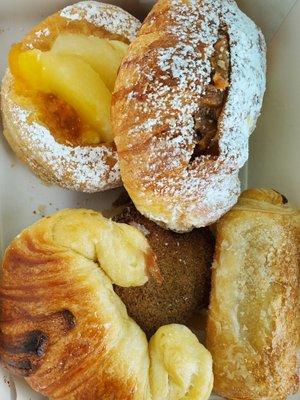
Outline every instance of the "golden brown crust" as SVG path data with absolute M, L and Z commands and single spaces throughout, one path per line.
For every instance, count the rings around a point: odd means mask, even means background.
M 265 85 L 265 45 L 261 32 L 238 8 L 234 1 L 224 0 L 187 1 L 181 0 L 160 0 L 155 5 L 144 22 L 121 65 L 113 96 L 112 111 L 115 140 L 119 156 L 122 179 L 129 194 L 138 210 L 147 217 L 170 229 L 181 232 L 208 225 L 217 220 L 236 203 L 240 190 L 238 171 L 248 158 L 248 138 L 254 128 L 260 111 Z M 203 111 L 213 115 L 211 126 L 200 127 L 199 120 Z M 215 110 L 203 107 L 213 92 L 217 92 L 214 101 L 218 100 Z M 219 67 L 225 70 L 224 76 L 220 75 Z
M 121 186 L 118 158 L 114 144 L 101 144 L 97 146 L 71 146 L 66 143 L 58 143 L 48 127 L 41 121 L 37 120 L 38 106 L 33 100 L 18 93 L 15 89 L 14 84 L 15 80 L 8 69 L 3 80 L 1 92 L 1 104 L 5 137 L 16 154 L 39 178 L 48 183 L 53 183 L 74 190 L 86 192 L 96 192 L 116 187 Z M 127 43 L 132 40 L 140 24 L 137 19 L 118 7 L 92 1 L 88 1 L 72 5 L 52 15 L 33 28 L 31 32 L 25 36 L 21 43 L 24 49 L 36 48 L 45 51 L 49 49 L 60 32 L 80 32 L 88 35 L 92 34 L 101 37 L 120 40 Z
M 157 262 L 163 281 L 159 282 L 151 276 L 148 282 L 142 286 L 126 288 L 115 286 L 115 290 L 126 306 L 129 314 L 138 324 L 149 337 L 161 326 L 171 323 L 185 324 L 192 316 L 196 312 L 207 306 L 210 286 L 210 269 L 212 261 L 214 245 L 213 237 L 208 228 L 204 228 L 183 234 L 178 234 L 160 227 L 140 214 L 135 208 L 132 202 L 128 202 L 124 210 L 113 220 L 126 223 L 136 227 L 145 235 L 151 247 L 155 253 Z
M 299 252 L 295 223 L 296 211 L 285 205 L 283 196 L 271 190 L 258 189 L 244 192 L 236 206 L 218 222 L 215 258 L 213 266 L 212 287 L 207 330 L 207 344 L 213 356 L 215 380 L 214 389 L 220 395 L 230 399 L 283 399 L 297 391 L 298 383 L 296 360 L 296 348 L 298 339 L 297 324 L 299 284 Z
M 1 290 L 1 362 L 14 373 L 25 376 L 29 384 L 41 393 L 54 399 L 76 399 L 97 398 L 110 399 L 114 395 L 119 399 L 134 399 L 128 393 L 135 390 L 137 383 L 135 377 L 126 371 L 130 367 L 123 357 L 123 368 L 120 364 L 118 375 L 114 373 L 113 367 L 117 361 L 114 355 L 114 347 L 119 341 L 118 337 L 123 331 L 117 332 L 112 321 L 119 316 L 111 317 L 112 327 L 101 312 L 101 298 L 97 299 L 95 281 L 101 287 L 107 280 L 93 261 L 76 254 L 53 237 L 60 219 L 65 218 L 62 212 L 56 219 L 47 218 L 25 231 L 14 241 L 5 254 Z M 136 326 L 141 343 L 145 344 L 146 340 Z M 116 295 L 114 301 L 118 307 L 118 299 Z M 114 296 L 112 286 L 108 291 Z M 101 387 L 97 384 L 99 380 L 103 381 Z M 119 315 L 126 312 L 124 307 Z M 118 356 L 122 357 L 122 347 Z M 99 356 L 106 353 L 106 357 Z
M 120 281 L 109 278 L 115 266 L 114 254 L 127 256 L 125 265 L 121 265 L 120 273 L 131 281 L 129 262 L 133 260 L 133 271 L 141 268 L 130 252 L 133 248 L 142 249 L 144 255 L 150 248 L 144 236 L 135 228 L 104 219 L 99 213 L 87 210 L 64 210 L 50 217 L 46 217 L 24 231 L 14 240 L 5 252 L 0 287 L 0 362 L 13 373 L 24 377 L 32 388 L 51 399 L 68 400 L 159 400 L 151 394 L 156 391 L 157 382 L 153 377 L 157 373 L 165 378 L 160 383 L 168 393 L 178 390 L 182 395 L 173 394 L 170 400 L 178 400 L 189 391 L 192 382 L 199 395 L 189 397 L 193 400 L 208 400 L 212 384 L 212 360 L 209 353 L 188 329 L 180 325 L 167 325 L 154 336 L 153 343 L 149 349 L 145 335 L 135 322 L 129 318 L 124 305 L 114 291 L 112 283 L 120 285 Z M 103 251 L 113 243 L 117 244 L 111 251 L 112 270 L 107 270 Z M 178 383 L 172 380 L 174 376 L 178 379 Z M 125 231 L 131 234 L 124 238 Z M 164 346 L 160 344 L 170 338 Z

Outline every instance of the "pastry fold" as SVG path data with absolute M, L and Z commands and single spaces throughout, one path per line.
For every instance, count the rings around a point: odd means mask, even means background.
M 105 219 L 101 214 L 87 210 L 64 210 L 54 215 L 41 220 L 18 235 L 5 252 L 0 283 L 0 363 L 13 373 L 24 377 L 32 388 L 53 400 L 179 400 L 185 397 L 191 400 L 208 400 L 212 388 L 213 380 L 211 355 L 187 327 L 174 324 L 162 326 L 153 336 L 149 344 L 143 331 L 128 315 L 125 305 L 114 291 L 112 284 L 123 286 L 136 286 L 143 285 L 155 268 L 155 256 L 143 234 L 134 227 Z
M 297 391 L 298 383 L 296 360 L 296 349 L 298 338 L 297 326 L 299 283 L 299 262 L 298 219 L 299 213 L 285 204 L 286 199 L 275 191 L 257 189 L 244 192 L 235 207 L 220 220 L 217 227 L 217 238 L 212 280 L 212 288 L 207 329 L 207 344 L 213 356 L 215 380 L 214 389 L 220 395 L 230 399 L 285 399 L 288 395 Z

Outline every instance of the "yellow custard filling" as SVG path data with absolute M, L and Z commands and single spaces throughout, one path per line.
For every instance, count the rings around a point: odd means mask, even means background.
M 87 36 L 75 33 L 60 33 L 49 51 L 43 51 L 36 49 L 24 51 L 21 45 L 14 45 L 10 53 L 10 69 L 16 80 L 27 89 L 27 94 L 34 102 L 42 116 L 41 121 L 47 125 L 56 139 L 60 142 L 75 145 L 96 145 L 103 142 L 108 143 L 113 142 L 113 135 L 110 120 L 110 113 L 111 95 L 119 67 L 127 49 L 127 45 L 121 41 L 105 39 L 94 36 Z

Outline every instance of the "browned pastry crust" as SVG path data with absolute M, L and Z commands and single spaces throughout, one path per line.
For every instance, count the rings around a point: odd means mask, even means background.
M 299 226 L 296 218 L 299 213 L 288 206 L 284 197 L 272 190 L 257 189 L 245 191 L 240 198 L 238 204 L 218 222 L 215 257 L 212 276 L 212 287 L 207 330 L 207 344 L 213 356 L 215 380 L 214 389 L 220 395 L 230 399 L 248 400 L 257 399 L 284 399 L 289 395 L 297 391 L 299 380 L 296 362 L 296 352 L 298 337 L 297 325 L 299 286 L 299 243 L 297 238 Z
M 98 213 L 88 210 L 64 210 L 50 217 L 44 218 L 18 235 L 5 252 L 3 263 L 3 272 L 0 283 L 0 363 L 13 373 L 25 377 L 32 388 L 53 400 L 159 400 L 162 393 L 171 393 L 170 400 L 180 400 L 187 395 L 192 400 L 208 400 L 213 382 L 211 356 L 187 327 L 174 324 L 162 327 L 157 331 L 148 344 L 145 334 L 128 315 L 125 306 L 113 290 L 112 284 L 127 286 L 145 284 L 153 258 L 153 253 L 144 236 L 134 227 L 105 219 Z
M 155 253 L 157 262 L 163 281 L 159 282 L 151 276 L 148 282 L 142 286 L 126 288 L 115 286 L 114 290 L 126 305 L 128 313 L 138 324 L 149 337 L 161 326 L 171 323 L 186 323 L 195 312 L 207 306 L 209 293 L 210 279 L 210 269 L 212 261 L 214 246 L 213 236 L 208 228 L 194 230 L 190 233 L 180 234 L 165 230 L 143 216 L 137 211 L 132 202 L 128 202 L 122 213 L 115 217 L 115 221 L 126 223 L 136 227 L 144 233 L 151 247 Z
M 75 142 L 77 121 L 73 114 L 69 112 L 66 103 L 60 104 L 57 97 L 44 94 L 37 102 L 15 89 L 15 78 L 8 67 L 4 78 L 1 90 L 1 106 L 4 129 L 3 133 L 15 153 L 39 178 L 48 183 L 53 183 L 69 189 L 86 192 L 96 192 L 120 186 L 121 182 L 118 159 L 116 149 L 113 143 L 101 143 L 97 145 L 82 146 Z M 36 26 L 19 42 L 23 50 L 34 49 L 45 51 L 49 50 L 60 33 L 79 33 L 87 36 L 91 35 L 107 39 L 113 39 L 128 43 L 134 38 L 140 24 L 137 19 L 120 8 L 113 5 L 92 1 L 84 1 L 67 7 L 49 17 Z M 72 136 L 76 145 L 68 140 L 61 142 L 57 139 L 57 129 L 63 129 L 67 138 Z M 41 98 L 47 98 L 46 105 L 40 102 Z M 66 110 L 65 115 L 61 113 L 62 109 Z
M 265 85 L 265 44 L 261 32 L 238 8 L 234 1 L 224 0 L 159 0 L 155 5 L 144 22 L 122 63 L 117 79 L 112 104 L 112 117 L 123 182 L 137 209 L 144 215 L 162 225 L 176 231 L 186 231 L 213 223 L 232 207 L 237 200 L 240 189 L 238 172 L 248 157 L 248 139 L 254 128 L 260 111 Z

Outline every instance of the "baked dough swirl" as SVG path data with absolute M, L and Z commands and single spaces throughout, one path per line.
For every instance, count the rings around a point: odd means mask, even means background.
M 112 282 L 121 286 L 141 285 L 147 281 L 148 275 L 157 273 L 155 266 L 155 257 L 145 237 L 134 227 L 107 220 L 98 213 L 86 210 L 64 210 L 50 217 L 44 218 L 21 233 L 11 244 L 6 251 L 3 262 L 3 272 L 0 288 L 1 314 L 0 333 L 0 362 L 13 373 L 24 376 L 32 388 L 52 399 L 67 400 L 80 399 L 150 400 L 209 399 L 213 381 L 211 356 L 189 329 L 181 325 L 168 325 L 160 328 L 148 343 L 144 333 L 128 315 L 125 306 L 113 290 Z
M 297 392 L 299 378 L 297 368 L 296 352 L 299 334 L 297 323 L 299 316 L 299 223 L 297 219 L 299 212 L 288 206 L 283 196 L 272 190 L 257 189 L 244 191 L 236 206 L 218 222 L 215 259 L 213 266 L 212 287 L 207 333 L 207 344 L 213 356 L 215 381 L 214 390 L 220 395 L 229 399 L 285 399 L 288 395 Z
M 263 36 L 255 24 L 240 11 L 234 1 L 224 0 L 159 0 L 144 22 L 122 63 L 116 83 L 112 106 L 112 118 L 123 183 L 138 210 L 147 217 L 175 231 L 187 231 L 195 227 L 205 226 L 217 220 L 234 205 L 240 192 L 238 173 L 248 157 L 248 139 L 255 126 L 261 107 L 265 84 L 265 44 Z

